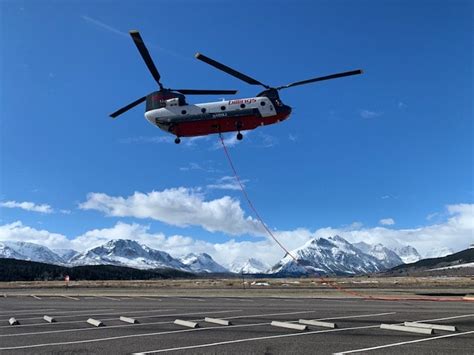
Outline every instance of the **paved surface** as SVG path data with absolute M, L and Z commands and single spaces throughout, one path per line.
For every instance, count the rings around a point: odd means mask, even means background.
M 230 298 L 166 297 L 80 296 L 76 297 L 14 296 L 4 297 L 0 297 L 0 354 L 117 354 L 170 352 L 180 354 L 307 354 L 361 353 L 406 354 L 472 354 L 474 347 L 474 304 L 468 302 L 374 301 L 354 299 Z M 422 321 L 457 326 L 458 332 L 435 331 L 433 335 L 406 333 L 379 329 L 381 323 L 397 324 L 406 321 Z M 310 326 L 306 332 L 270 326 L 272 320 L 296 322 L 301 318 L 325 320 L 337 323 L 337 330 Z M 173 324 L 176 318 L 199 322 L 200 327 L 195 329 L 187 328 Z M 204 316 L 230 320 L 233 325 L 225 326 L 203 322 Z M 106 326 L 96 328 L 86 323 L 87 318 L 100 319 Z M 119 321 L 120 315 L 138 319 L 139 324 L 129 324 Z M 44 315 L 54 316 L 58 322 L 50 324 L 42 319 Z M 7 320 L 14 316 L 21 324 L 11 327 Z

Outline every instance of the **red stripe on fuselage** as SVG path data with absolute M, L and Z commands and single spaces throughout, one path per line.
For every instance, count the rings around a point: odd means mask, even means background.
M 268 117 L 258 117 L 254 115 L 235 117 L 228 117 L 204 120 L 199 120 L 188 122 L 180 122 L 170 129 L 170 132 L 180 137 L 187 137 L 207 135 L 210 134 L 237 131 L 252 130 L 262 125 L 268 125 L 277 123 L 288 118 L 292 110 L 288 110 L 276 114 L 276 115 Z M 238 128 L 240 124 L 240 129 Z

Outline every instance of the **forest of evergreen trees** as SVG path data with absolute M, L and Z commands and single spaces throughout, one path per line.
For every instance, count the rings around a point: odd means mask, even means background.
M 75 281 L 82 280 L 145 280 L 158 279 L 181 278 L 191 278 L 196 276 L 194 274 L 177 270 L 169 269 L 143 270 L 126 267 L 107 265 L 94 265 L 71 267 L 65 267 L 61 266 L 29 261 L 13 259 L 0 259 L 0 281 L 33 281 L 64 280 L 65 275 L 69 275 L 70 279 Z

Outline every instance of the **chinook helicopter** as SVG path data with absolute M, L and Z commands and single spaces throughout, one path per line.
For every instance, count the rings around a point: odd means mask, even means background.
M 279 91 L 283 89 L 315 82 L 355 75 L 362 74 L 362 70 L 354 70 L 296 82 L 276 87 L 272 87 L 263 83 L 199 53 L 195 54 L 196 58 L 249 84 L 261 86 L 265 89 L 254 97 L 206 103 L 190 104 L 186 102 L 185 95 L 217 95 L 236 94 L 237 90 L 212 90 L 174 89 L 164 88 L 160 81 L 161 77 L 138 31 L 132 30 L 130 34 L 139 52 L 153 77 L 158 84 L 159 90 L 146 95 L 114 112 L 110 116 L 115 118 L 141 103 L 146 101 L 146 107 L 145 118 L 152 124 L 167 132 L 176 136 L 175 143 L 179 145 L 181 141 L 180 137 L 190 137 L 229 132 L 238 132 L 236 138 L 241 141 L 243 137 L 241 131 L 252 130 L 258 127 L 281 122 L 290 116 L 292 109 L 280 100 Z

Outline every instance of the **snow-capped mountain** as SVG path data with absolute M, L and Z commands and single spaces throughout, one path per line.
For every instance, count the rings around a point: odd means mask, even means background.
M 431 250 L 424 255 L 426 259 L 427 258 L 434 258 L 443 257 L 454 253 L 454 251 L 452 249 L 445 247 L 444 248 L 434 249 Z
M 188 267 L 191 271 L 201 273 L 225 273 L 229 272 L 228 270 L 213 260 L 211 256 L 205 253 L 195 254 L 196 253 L 191 253 L 178 259 L 179 261 Z
M 73 265 L 98 265 L 107 264 L 133 267 L 142 269 L 161 268 L 169 268 L 190 271 L 185 265 L 167 253 L 162 251 L 156 250 L 132 240 L 116 239 L 118 240 L 111 240 L 100 246 L 88 250 L 73 257 L 69 262 Z
M 328 238 L 314 238 L 301 247 L 290 253 L 299 261 L 297 262 L 288 254 L 274 266 L 271 272 L 287 275 L 298 275 L 311 273 L 324 274 L 360 274 L 377 272 L 384 269 L 383 265 L 374 257 L 364 253 L 340 236 L 335 236 Z
M 265 273 L 269 270 L 270 266 L 266 264 L 261 261 L 254 258 L 250 258 L 246 260 L 237 260 L 232 263 L 229 268 L 232 272 L 237 273 L 250 274 Z
M 0 258 L 7 258 L 18 259 L 22 259 L 25 257 L 24 256 L 18 253 L 12 248 L 11 247 L 6 245 L 4 242 L 0 242 Z
M 422 258 L 421 256 L 415 248 L 411 246 L 407 245 L 408 246 L 396 247 L 391 249 L 401 258 L 404 263 L 411 263 L 416 262 Z
M 400 265 L 404 263 L 402 259 L 392 250 L 379 243 L 380 244 L 371 245 L 364 242 L 361 242 L 352 244 L 363 252 L 374 257 L 386 268 L 391 268 Z
M 75 250 L 71 249 L 52 249 L 52 251 L 62 258 L 66 263 L 76 255 L 80 253 Z
M 27 242 L 13 241 L 6 241 L 4 242 L 0 242 L 0 257 L 7 258 L 13 258 L 23 260 L 27 260 L 61 265 L 65 263 L 63 259 L 58 255 L 48 248 L 37 244 Z

